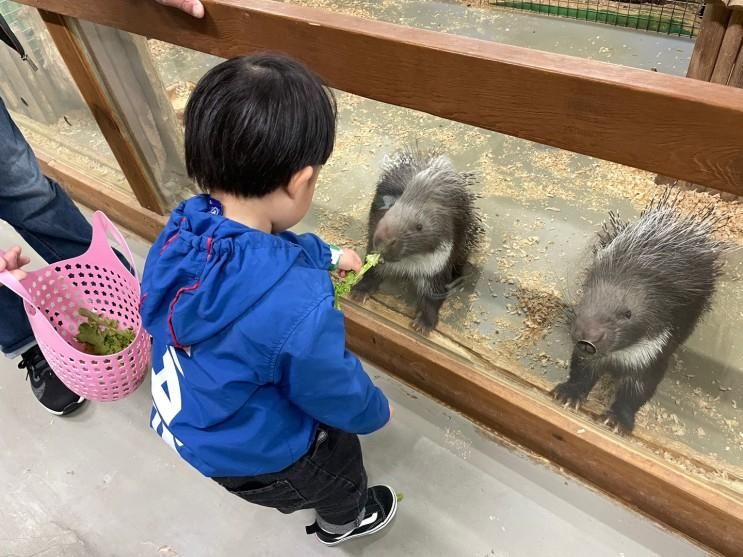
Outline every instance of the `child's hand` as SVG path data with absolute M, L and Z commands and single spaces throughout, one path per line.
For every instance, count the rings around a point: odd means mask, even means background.
M 21 280 L 26 277 L 26 273 L 20 268 L 22 267 L 30 262 L 29 258 L 22 256 L 20 247 L 16 246 L 5 252 L 6 253 L 0 257 L 0 272 L 8 270 L 16 279 Z
M 360 272 L 363 264 L 360 256 L 353 250 L 345 247 L 338 262 L 338 274 L 343 278 L 348 271 Z

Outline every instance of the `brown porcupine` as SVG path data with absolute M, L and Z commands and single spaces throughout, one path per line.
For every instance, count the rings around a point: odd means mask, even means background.
M 616 384 L 616 394 L 612 406 L 605 415 L 605 422 L 624 434 L 633 431 L 637 411 L 653 396 L 666 371 L 672 354 L 692 333 L 704 312 L 708 310 L 723 267 L 723 255 L 729 245 L 715 238 L 715 233 L 728 222 L 715 213 L 714 205 L 699 205 L 695 211 L 682 213 L 679 209 L 679 195 L 669 189 L 652 201 L 635 222 L 626 222 L 612 212 L 599 235 L 593 250 L 593 259 L 585 274 L 582 296 L 572 312 L 571 334 L 574 344 L 568 380 L 551 391 L 557 400 L 577 408 L 588 395 L 601 375 L 610 374 Z
M 421 151 L 416 148 L 409 148 L 397 152 L 385 162 L 369 212 L 368 241 L 367 253 L 380 253 L 383 262 L 366 274 L 351 293 L 356 299 L 364 300 L 378 289 L 384 279 L 394 278 L 414 285 L 417 293 L 416 316 L 412 327 L 426 335 L 437 326 L 439 311 L 453 283 L 460 277 L 468 257 L 480 241 L 483 231 L 480 217 L 475 206 L 476 195 L 471 189 L 474 179 L 473 174 L 457 171 L 447 157 L 434 151 Z

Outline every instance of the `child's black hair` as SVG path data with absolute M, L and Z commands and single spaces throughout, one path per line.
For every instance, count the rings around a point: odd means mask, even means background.
M 208 71 L 198 83 L 188 103 L 185 113 L 185 151 L 188 174 L 207 192 L 218 191 L 242 197 L 262 197 L 287 184 L 293 174 L 305 167 L 324 165 L 334 149 L 337 107 L 333 94 L 316 75 L 299 62 L 277 54 L 260 54 L 227 60 Z

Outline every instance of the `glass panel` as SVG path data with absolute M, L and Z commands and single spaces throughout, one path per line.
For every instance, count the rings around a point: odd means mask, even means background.
M 571 348 L 563 306 L 576 300 L 582 270 L 588 264 L 591 244 L 609 209 L 633 219 L 660 190 L 650 173 L 478 129 L 340 93 L 341 114 L 337 148 L 323 174 L 313 214 L 307 223 L 327 240 L 363 250 L 366 244 L 366 219 L 380 162 L 393 148 L 426 138 L 424 145 L 441 147 L 460 169 L 474 171 L 480 180 L 476 188 L 481 197 L 478 203 L 487 223 L 486 241 L 465 273 L 465 283 L 445 302 L 439 333 L 433 337 L 446 347 L 463 348 L 477 360 L 497 362 L 514 361 L 513 371 L 547 391 L 566 377 Z M 668 447 L 686 445 L 709 457 L 710 462 L 739 466 L 743 459 L 743 437 L 740 433 L 738 400 L 743 389 L 743 347 L 736 339 L 743 323 L 743 252 L 732 253 L 711 312 L 678 355 L 653 402 L 639 414 L 640 436 Z M 685 189 L 682 193 L 684 211 L 694 210 L 696 200 L 715 203 L 717 211 L 732 218 L 723 235 L 743 245 L 743 203 Z M 369 306 L 384 311 L 390 309 L 412 319 L 411 305 L 393 287 Z M 600 391 L 589 411 L 603 409 L 607 393 Z M 339 200 L 355 200 L 350 206 L 340 204 Z
M 429 339 L 443 349 L 465 357 L 484 374 L 499 374 L 532 386 L 546 397 L 552 388 L 566 379 L 572 346 L 566 310 L 577 300 L 582 273 L 590 261 L 590 249 L 610 209 L 633 220 L 660 189 L 653 174 L 338 92 L 339 125 L 336 151 L 322 173 L 311 212 L 297 228 L 301 231 L 313 231 L 329 242 L 354 248 L 363 254 L 367 243 L 367 215 L 384 158 L 407 144 L 437 148 L 450 157 L 458 169 L 476 173 L 477 205 L 486 225 L 485 238 L 443 306 L 440 324 Z M 739 340 L 743 324 L 743 250 L 731 254 L 711 310 L 688 342 L 677 352 L 655 397 L 640 411 L 635 435 L 626 442 L 653 452 L 692 475 L 743 494 L 743 436 L 740 425 L 743 402 L 743 344 Z M 305 3 L 359 15 L 385 16 L 395 21 L 426 26 L 437 20 L 439 29 L 484 33 L 488 25 L 498 26 L 499 40 L 508 32 L 493 12 L 468 10 L 462 5 L 437 2 L 336 2 L 319 0 Z M 220 59 L 156 41 L 149 42 L 153 58 L 177 111 L 182 111 L 195 82 Z M 637 53 L 649 43 L 667 45 L 637 61 L 634 54 L 624 54 L 616 60 L 646 68 L 650 61 L 670 61 L 664 68 L 683 75 L 690 47 L 674 53 L 674 46 L 690 44 L 656 35 L 637 34 L 627 52 Z M 385 283 L 380 293 L 367 302 L 365 309 L 409 327 L 414 315 L 414 295 L 398 284 Z M 681 194 L 683 211 L 692 211 L 696 200 L 714 203 L 718 212 L 732 218 L 723 233 L 736 245 L 743 245 L 743 205 L 740 200 L 685 188 Z M 570 26 L 563 20 L 550 20 L 553 46 L 572 54 L 585 53 L 589 46 L 580 46 L 558 27 Z M 609 385 L 601 382 L 580 412 L 598 420 L 610 402 Z M 519 30 L 521 44 L 546 47 L 548 40 L 526 31 L 544 25 L 540 22 Z M 463 18 L 452 13 L 480 18 L 476 24 L 460 25 Z M 600 42 L 589 47 L 606 59 Z M 599 28 L 601 36 L 610 31 L 623 35 L 629 31 Z M 442 8 L 439 18 L 423 4 Z
M 148 42 L 150 52 L 162 82 L 181 122 L 186 103 L 196 83 L 203 74 L 220 62 L 221 58 L 156 40 L 151 38 Z
M 29 56 L 39 68 L 36 73 L 10 49 L 0 44 L 0 71 L 4 74 L 0 83 L 0 92 L 15 121 L 33 147 L 117 189 L 127 192 L 131 191 L 110 149 L 61 58 L 43 22 L 35 9 L 7 0 L 0 0 L 0 11 L 23 45 Z
M 375 0 L 289 0 L 290 3 L 326 9 L 334 12 L 513 45 L 608 62 L 644 69 L 680 75 L 685 75 L 694 44 L 687 38 L 638 31 L 614 24 L 603 25 L 582 17 L 577 21 L 560 17 L 544 17 L 536 13 L 542 5 L 551 5 L 554 13 L 559 5 L 576 4 L 607 4 L 609 10 L 625 16 L 628 12 L 647 11 L 650 4 L 641 4 L 608 0 L 530 0 L 526 2 L 507 0 L 399 0 L 382 2 Z M 663 12 L 663 19 L 678 19 L 686 9 L 689 20 L 688 31 L 697 19 L 698 4 L 694 3 L 694 13 L 685 0 L 670 0 L 662 6 L 653 5 L 654 12 Z M 502 8 L 502 4 L 523 5 L 525 9 L 517 11 Z
M 422 147 L 437 147 L 449 156 L 459 169 L 476 173 L 478 205 L 487 226 L 486 238 L 464 272 L 465 281 L 452 292 L 441 310 L 441 323 L 430 339 L 440 346 L 465 356 L 486 373 L 497 373 L 494 365 L 508 369 L 512 375 L 535 386 L 546 394 L 566 378 L 572 349 L 566 309 L 577 301 L 583 271 L 590 262 L 590 249 L 610 209 L 632 220 L 662 188 L 655 186 L 653 174 L 345 94 L 338 94 L 341 111 L 337 148 L 323 172 L 312 212 L 302 225 L 330 242 L 355 248 L 363 255 L 367 241 L 367 217 L 382 159 L 399 147 L 420 142 Z M 743 388 L 743 347 L 739 331 L 743 330 L 743 251 L 739 250 L 728 256 L 728 265 L 711 310 L 688 342 L 678 351 L 655 397 L 639 412 L 635 442 L 706 477 L 743 493 L 743 438 L 740 425 Z M 365 306 L 408 327 L 414 316 L 414 295 L 394 283 L 384 283 L 382 291 Z M 738 200 L 723 200 L 708 193 L 686 190 L 681 193 L 685 212 L 695 210 L 695 201 L 714 202 L 717 211 L 731 219 L 723 235 L 743 246 L 743 204 Z M 611 402 L 610 381 L 599 383 L 582 411 L 598 419 Z

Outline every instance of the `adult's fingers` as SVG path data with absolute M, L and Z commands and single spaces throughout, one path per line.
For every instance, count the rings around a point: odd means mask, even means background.
M 203 18 L 204 14 L 204 6 L 200 0 L 154 0 L 163 5 L 179 9 L 192 16 L 198 18 Z

